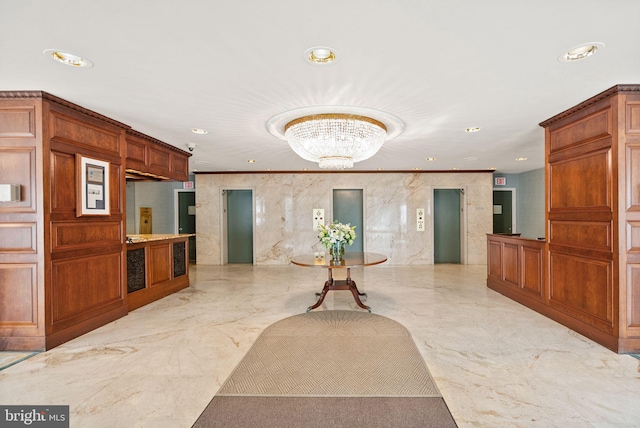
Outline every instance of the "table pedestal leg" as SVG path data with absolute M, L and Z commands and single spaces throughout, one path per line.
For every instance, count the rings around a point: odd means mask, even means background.
M 348 289 L 351 291 L 355 301 L 358 306 L 364 309 L 367 309 L 369 313 L 371 313 L 371 309 L 370 307 L 363 304 L 360 299 L 359 296 L 364 296 L 366 299 L 367 295 L 366 293 L 360 293 L 356 285 L 355 281 L 350 281 L 346 284 L 348 285 Z
M 319 298 L 315 304 L 307 308 L 306 312 L 308 312 L 320 306 L 323 302 L 325 298 L 327 293 L 331 288 L 331 284 L 328 280 L 324 285 L 323 290 L 319 293 L 315 293 Z
M 357 305 L 362 308 L 368 310 L 371 314 L 371 308 L 363 304 L 359 297 L 362 296 L 367 297 L 367 293 L 360 293 L 356 285 L 355 281 L 352 280 L 350 276 L 350 268 L 347 268 L 347 280 L 334 280 L 332 276 L 332 269 L 328 269 L 328 279 L 325 283 L 321 293 L 314 293 L 319 297 L 317 302 L 313 305 L 307 308 L 307 312 L 320 306 L 324 300 L 328 291 L 339 290 L 347 290 L 351 292 Z

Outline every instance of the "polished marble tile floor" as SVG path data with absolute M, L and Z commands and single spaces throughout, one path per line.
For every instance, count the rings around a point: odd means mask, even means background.
M 367 301 L 374 313 L 394 319 L 409 329 L 459 427 L 640 427 L 640 361 L 629 355 L 618 355 L 485 287 L 486 266 L 437 265 L 433 266 L 399 266 L 381 265 L 351 272 L 360 289 L 370 294 Z M 71 427 L 190 427 L 263 329 L 278 320 L 302 312 L 315 301 L 313 293 L 320 290 L 327 273 L 321 269 L 286 266 L 199 266 L 191 267 L 191 287 L 132 312 L 125 317 L 60 346 L 0 371 L 0 404 L 70 404 Z M 330 292 L 321 309 L 359 309 L 348 291 Z
M 0 370 L 5 369 L 37 354 L 37 352 L 32 352 L 10 351 L 0 351 Z

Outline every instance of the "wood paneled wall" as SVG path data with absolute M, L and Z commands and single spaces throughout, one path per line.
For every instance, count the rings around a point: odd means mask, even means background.
M 127 145 L 126 166 L 129 171 L 143 171 L 153 177 L 162 177 L 182 181 L 188 181 L 188 159 L 192 154 L 185 155 L 185 152 L 158 140 L 133 130 L 129 130 L 126 135 Z
M 126 254 L 124 244 L 125 199 L 124 162 L 126 151 L 125 133 L 128 127 L 106 118 L 93 116 L 54 102 L 45 102 L 44 116 L 48 124 L 46 139 L 48 143 L 49 163 L 45 162 L 45 189 L 49 190 L 45 206 L 45 234 L 47 246 L 45 253 L 45 277 L 46 291 L 47 349 L 127 313 L 126 298 Z M 76 209 L 77 188 L 76 165 L 78 155 L 109 162 L 110 195 L 110 216 L 77 216 Z
M 125 125 L 42 92 L 23 92 L 0 94 L 0 183 L 20 184 L 22 194 L 21 202 L 0 203 L 0 333 L 0 349 L 45 350 L 126 314 L 126 266 L 124 258 L 124 187 Z M 110 215 L 76 217 L 77 182 L 76 154 L 110 162 Z
M 143 144 L 158 172 L 167 172 L 172 179 L 186 179 L 189 154 L 132 130 L 126 125 L 41 91 L 0 92 L 0 184 L 20 184 L 22 200 L 15 202 L 0 202 L 0 350 L 46 350 L 127 314 L 126 262 L 126 196 L 125 175 L 127 152 L 127 134 L 136 135 Z M 109 162 L 110 215 L 78 216 L 76 210 L 79 195 L 77 171 L 78 155 Z
M 16 202 L 0 202 L 0 349 L 44 349 L 45 345 L 44 256 L 43 186 L 43 142 L 42 99 L 32 98 L 15 102 L 0 99 L 0 184 L 19 184 L 21 189 L 21 200 Z
M 546 153 L 547 225 L 548 257 L 548 306 L 561 315 L 565 324 L 617 352 L 640 352 L 640 261 L 638 223 L 640 219 L 640 155 L 640 85 L 618 85 L 542 123 L 545 128 Z

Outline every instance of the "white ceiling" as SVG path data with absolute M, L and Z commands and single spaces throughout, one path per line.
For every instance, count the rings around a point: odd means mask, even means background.
M 0 90 L 43 90 L 127 124 L 133 128 L 185 150 L 189 142 L 197 145 L 189 167 L 198 171 L 319 170 L 316 164 L 300 159 L 285 142 L 268 133 L 266 125 L 270 118 L 293 109 L 322 106 L 351 106 L 383 111 L 404 121 L 405 132 L 390 141 L 371 159 L 356 164 L 353 170 L 413 170 L 484 169 L 495 166 L 502 173 L 519 173 L 544 166 L 544 134 L 538 123 L 614 85 L 640 83 L 640 0 L 552 0 L 530 1 L 498 0 L 321 0 L 207 0 L 66 0 L 1 0 L 0 5 Z M 95 64 L 91 69 L 78 69 L 55 63 L 41 53 L 50 47 L 83 55 Z M 324 66 L 311 65 L 302 58 L 306 48 L 320 45 L 334 47 L 341 57 L 337 63 Z M 587 42 L 603 42 L 607 47 L 587 59 L 569 64 L 557 60 L 568 49 Z M 203 137 L 190 132 L 193 127 L 208 129 Z M 482 131 L 468 135 L 465 127 L 482 127 Z M 425 157 L 437 157 L 437 162 L 426 162 Z M 516 162 L 516 157 L 527 157 L 528 161 Z

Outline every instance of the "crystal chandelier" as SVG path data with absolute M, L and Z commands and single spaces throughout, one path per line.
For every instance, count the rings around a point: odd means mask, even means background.
M 330 113 L 328 114 L 317 114 L 301 117 L 291 121 L 284 126 L 285 137 L 292 149 L 303 159 L 319 163 L 319 168 L 332 169 L 339 169 L 352 168 L 354 162 L 362 161 L 371 157 L 380 149 L 387 137 L 387 128 L 383 123 L 371 118 L 358 115 L 339 113 Z

